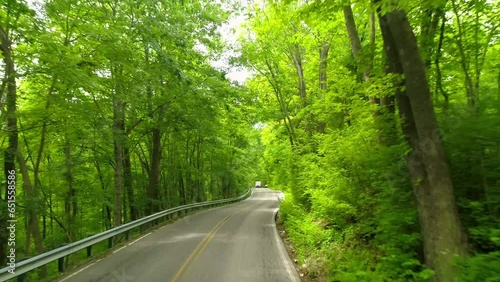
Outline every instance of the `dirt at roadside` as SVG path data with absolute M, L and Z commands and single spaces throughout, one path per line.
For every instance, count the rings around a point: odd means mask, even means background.
M 294 265 L 299 275 L 302 282 L 321 282 L 326 281 L 318 277 L 312 278 L 307 275 L 308 271 L 306 266 L 302 265 L 303 266 L 299 265 L 297 258 L 296 251 L 287 235 L 287 233 L 284 226 L 279 218 L 280 214 L 279 215 L 279 211 L 276 216 L 276 225 L 280 236 L 284 244 L 288 254 Z

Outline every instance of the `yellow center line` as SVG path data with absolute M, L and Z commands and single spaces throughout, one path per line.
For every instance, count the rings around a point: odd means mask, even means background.
M 183 273 L 181 281 L 182 280 L 184 280 L 184 278 L 191 270 L 193 266 L 200 256 L 205 250 L 206 248 L 209 244 L 212 239 L 216 234 L 222 227 L 223 225 L 229 218 L 225 218 L 224 223 L 218 226 L 218 228 L 209 236 L 208 240 L 206 240 L 201 248 L 197 253 L 196 255 L 191 261 L 186 269 Z
M 225 218 L 216 225 L 204 238 L 197 246 L 189 256 L 176 274 L 171 281 L 171 282 L 175 282 L 178 278 L 184 269 L 193 257 L 198 251 L 202 246 L 207 239 L 209 238 L 213 231 L 215 231 L 219 226 L 226 218 Z
M 188 273 L 192 267 L 194 263 L 200 256 L 209 244 L 212 239 L 215 235 L 229 219 L 231 217 L 249 208 L 257 205 L 258 203 L 251 205 L 241 209 L 238 211 L 226 217 L 219 222 L 204 238 L 197 246 L 192 252 L 180 268 L 176 274 L 172 279 L 171 282 L 175 282 L 183 273 L 182 278 Z M 188 265 L 190 265 L 188 269 L 184 270 Z

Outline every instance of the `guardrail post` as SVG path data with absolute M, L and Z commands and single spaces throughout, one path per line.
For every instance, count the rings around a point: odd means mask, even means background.
M 58 259 L 58 269 L 59 273 L 63 273 L 64 271 L 64 258 L 66 257 L 62 257 Z
M 129 240 L 130 230 L 127 230 L 125 233 L 125 239 L 126 241 Z
M 27 280 L 27 273 L 25 273 L 21 274 L 19 277 L 18 275 L 17 282 L 26 282 Z
M 108 239 L 108 247 L 110 250 L 113 246 L 113 238 L 115 237 L 111 237 L 109 238 Z
M 91 245 L 86 248 L 87 254 L 87 258 L 90 258 L 92 255 L 92 245 Z
M 17 278 L 17 282 L 27 282 L 28 273 L 24 273 L 20 275 Z M 21 259 L 17 262 L 20 262 L 29 258 L 30 257 L 26 257 Z

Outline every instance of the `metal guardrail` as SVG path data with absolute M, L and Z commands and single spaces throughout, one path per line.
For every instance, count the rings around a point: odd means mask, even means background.
M 205 202 L 196 203 L 185 205 L 162 211 L 113 228 L 106 231 L 69 244 L 16 263 L 15 274 L 8 273 L 9 267 L 0 269 L 0 281 L 5 281 L 17 277 L 22 278 L 24 274 L 59 259 L 59 272 L 64 272 L 63 265 L 63 259 L 67 256 L 83 249 L 87 247 L 87 256 L 91 257 L 91 247 L 96 244 L 108 239 L 109 248 L 112 248 L 112 238 L 118 235 L 125 233 L 127 240 L 130 230 L 140 227 L 146 224 L 178 212 L 186 211 L 197 208 L 237 202 L 248 198 L 251 194 L 251 188 L 246 193 L 238 197 Z

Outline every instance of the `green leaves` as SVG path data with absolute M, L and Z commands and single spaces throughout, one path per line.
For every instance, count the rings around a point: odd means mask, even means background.
M 498 16 L 498 3 L 494 1 L 385 1 L 272 1 L 264 6 L 254 8 L 246 27 L 246 34 L 241 40 L 242 54 L 238 61 L 256 73 L 246 84 L 258 99 L 261 122 L 268 125 L 261 133 L 265 148 L 263 165 L 272 186 L 289 191 L 294 199 L 282 208 L 284 223 L 304 262 L 306 257 L 320 252 L 323 266 L 330 264 L 322 274 L 330 280 L 353 281 L 428 281 L 434 274 L 418 254 L 422 247 L 417 208 L 406 165 L 407 156 L 412 153 L 400 131 L 407 126 L 406 120 L 396 123 L 400 105 L 390 105 L 398 86 L 402 92 L 408 90 L 400 86 L 406 77 L 385 73 L 389 63 L 384 48 L 393 48 L 384 44 L 377 22 L 372 39 L 370 14 L 380 8 L 381 16 L 396 9 L 404 10 L 420 42 L 419 52 L 426 64 L 426 74 L 432 90 L 434 109 L 438 115 L 443 138 L 460 207 L 460 213 L 475 249 L 486 256 L 497 251 L 498 209 L 494 208 L 500 198 L 496 167 L 499 163 L 498 146 L 498 83 L 499 48 L 496 39 L 499 32 L 495 20 Z M 341 8 L 350 3 L 352 7 L 361 48 L 368 50 L 362 58 L 373 62 L 368 72 L 369 82 L 361 84 L 360 69 L 352 54 Z M 296 71 L 299 54 L 307 91 L 307 106 L 301 104 L 300 87 L 301 75 Z M 318 251 L 313 239 L 326 236 L 335 243 Z M 477 261 L 466 267 L 482 269 L 490 274 L 491 269 L 480 254 Z M 321 66 L 320 50 L 326 43 L 330 46 L 325 65 Z M 321 87 L 321 68 L 326 68 L 326 88 Z M 480 106 L 469 107 L 472 97 Z M 412 180 L 421 183 L 425 179 L 420 177 Z M 386 137 L 391 138 L 391 142 L 380 142 Z
M 219 26 L 228 19 L 230 12 L 223 4 L 206 1 L 96 1 L 50 0 L 38 5 L 36 19 L 23 1 L 10 1 L 1 4 L 0 27 L 10 27 L 18 73 L 18 111 L 21 149 L 27 162 L 28 172 L 39 198 L 19 193 L 19 204 L 35 201 L 41 204 L 35 215 L 37 221 L 44 222 L 41 240 L 49 249 L 101 231 L 121 222 L 135 219 L 146 214 L 151 203 L 162 209 L 189 202 L 233 196 L 246 189 L 257 173 L 255 165 L 260 160 L 259 141 L 253 125 L 256 121 L 252 93 L 245 87 L 232 85 L 211 63 L 224 51 Z M 31 253 L 34 243 L 22 240 L 19 255 Z M 29 217 L 28 211 L 19 220 Z M 5 69 L 1 63 L 0 74 Z

